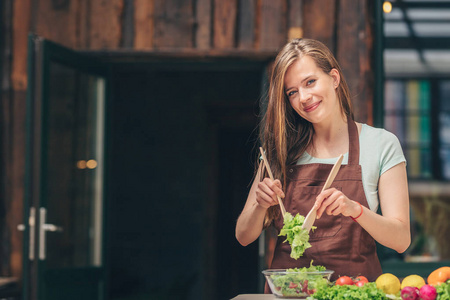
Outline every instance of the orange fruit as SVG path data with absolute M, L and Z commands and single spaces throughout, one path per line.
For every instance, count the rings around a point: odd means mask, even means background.
M 427 280 L 428 284 L 433 285 L 438 285 L 445 282 L 450 279 L 450 267 L 440 267 L 432 272 L 428 277 Z

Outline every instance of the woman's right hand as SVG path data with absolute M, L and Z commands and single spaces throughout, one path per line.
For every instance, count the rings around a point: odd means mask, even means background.
M 237 221 L 236 228 L 236 237 L 241 245 L 245 246 L 255 241 L 260 235 L 263 229 L 264 221 L 268 208 L 278 204 L 277 195 L 284 199 L 285 196 L 282 190 L 281 182 L 278 180 L 273 181 L 267 177 L 260 181 L 264 167 L 264 164 L 260 164 L 258 171 L 254 179 L 243 210 Z
M 256 191 L 256 200 L 259 205 L 267 210 L 271 206 L 277 205 L 278 203 L 277 194 L 281 198 L 285 197 L 280 180 L 277 179 L 273 181 L 269 178 L 264 178 L 264 180 L 258 183 Z

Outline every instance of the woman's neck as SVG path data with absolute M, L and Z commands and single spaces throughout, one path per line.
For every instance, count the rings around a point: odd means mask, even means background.
M 349 139 L 347 121 L 345 117 L 339 116 L 339 117 L 331 119 L 321 123 L 313 124 L 314 132 L 313 140 L 307 151 L 311 155 L 318 158 L 333 158 L 345 153 L 348 152 Z

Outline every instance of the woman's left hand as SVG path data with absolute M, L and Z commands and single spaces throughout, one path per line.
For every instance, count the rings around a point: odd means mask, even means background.
M 346 216 L 357 217 L 360 212 L 360 205 L 356 202 L 350 199 L 341 191 L 334 188 L 329 188 L 319 194 L 316 198 L 315 206 L 318 210 L 317 211 L 317 218 L 320 218 L 325 211 L 328 215 L 332 215 L 336 216 L 340 214 Z

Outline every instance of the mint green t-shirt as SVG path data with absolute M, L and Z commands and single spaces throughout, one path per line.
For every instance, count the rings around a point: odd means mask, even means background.
M 359 140 L 360 144 L 360 157 L 359 161 L 362 171 L 362 181 L 367 201 L 371 210 L 376 212 L 379 206 L 378 187 L 378 182 L 381 175 L 388 170 L 398 164 L 406 161 L 398 138 L 393 134 L 383 129 L 375 128 L 366 124 L 362 124 Z M 300 165 L 313 163 L 334 164 L 338 158 L 322 159 L 313 157 L 306 152 L 298 159 L 297 164 Z M 348 151 L 344 156 L 342 164 L 348 164 Z

